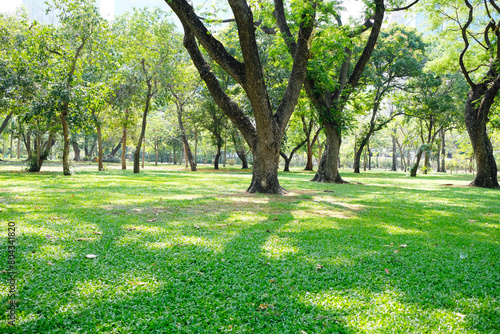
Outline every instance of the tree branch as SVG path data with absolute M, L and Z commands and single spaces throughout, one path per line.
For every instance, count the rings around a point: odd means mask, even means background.
M 396 8 L 392 9 L 388 9 L 385 11 L 389 12 L 393 12 L 406 10 L 410 8 L 419 2 L 419 0 L 417 0 L 415 1 L 409 5 L 404 7 Z
M 472 89 L 476 86 L 475 84 L 470 77 L 464 63 L 464 56 L 467 51 L 469 46 L 469 42 L 467 36 L 467 29 L 471 23 L 473 19 L 473 7 L 469 2 L 468 0 L 464 0 L 465 3 L 469 10 L 468 19 L 465 25 L 466 26 L 461 27 L 462 35 L 465 44 L 464 48 L 460 54 L 459 59 L 459 64 L 462 72 L 467 82 Z

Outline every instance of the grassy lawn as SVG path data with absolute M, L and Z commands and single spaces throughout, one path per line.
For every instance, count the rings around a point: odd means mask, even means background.
M 378 333 L 500 333 L 500 191 L 446 186 L 442 184 L 466 185 L 473 178 L 469 175 L 429 175 L 411 179 L 402 173 L 370 172 L 356 175 L 348 172 L 341 174 L 350 184 L 338 185 L 307 182 L 314 174 L 296 171 L 279 175 L 281 184 L 291 192 L 285 197 L 245 194 L 252 174 L 234 169 L 215 172 L 208 168 L 192 173 L 170 167 L 149 168 L 139 175 L 113 168 L 104 172 L 80 168 L 75 176 L 63 177 L 60 169 L 39 174 L 11 173 L 4 165 L 0 174 L 0 271 L 7 266 L 7 222 L 16 222 L 18 283 L 17 326 L 8 326 L 7 309 L 9 300 L 7 274 L 0 274 L 0 333 L 11 333 Z M 90 254 L 98 255 L 93 259 L 85 258 Z

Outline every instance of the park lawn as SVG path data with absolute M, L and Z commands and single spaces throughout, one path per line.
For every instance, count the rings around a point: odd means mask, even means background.
M 360 174 L 342 173 L 350 185 L 319 184 L 308 181 L 314 174 L 298 171 L 280 174 L 280 183 L 290 192 L 284 197 L 244 193 L 252 174 L 233 169 L 216 172 L 206 168 L 194 173 L 165 168 L 150 168 L 138 175 L 117 169 L 107 171 L 79 170 L 75 176 L 64 177 L 60 171 L 35 174 L 0 172 L 0 227 L 1 239 L 0 270 L 7 266 L 7 222 L 16 222 L 18 286 L 17 326 L 7 325 L 8 283 L 6 274 L 0 274 L 0 333 L 406 333 L 500 333 L 500 191 L 464 187 L 472 176 L 435 174 L 410 178 L 401 173 L 369 172 Z M 90 254 L 98 255 L 93 259 L 85 258 Z

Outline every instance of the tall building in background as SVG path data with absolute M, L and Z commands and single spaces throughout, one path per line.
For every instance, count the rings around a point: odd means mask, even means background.
M 48 7 L 45 0 L 23 0 L 23 5 L 27 8 L 28 16 L 31 21 L 35 20 L 42 23 L 49 24 L 58 24 L 57 12 L 55 11 L 48 13 L 47 12 Z M 101 8 L 101 0 L 95 0 L 97 8 Z
M 136 8 L 157 7 L 167 10 L 168 7 L 164 0 L 114 0 L 114 17 L 121 15 L 126 12 L 132 10 L 132 8 Z

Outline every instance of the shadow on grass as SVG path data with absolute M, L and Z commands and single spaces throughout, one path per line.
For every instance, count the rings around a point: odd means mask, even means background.
M 67 203 L 44 202 L 43 211 L 53 216 L 63 216 L 61 221 L 47 222 L 43 216 L 28 223 L 36 230 L 24 232 L 19 238 L 22 273 L 20 313 L 23 322 L 15 328 L 2 327 L 5 332 L 69 332 L 218 333 L 225 331 L 267 333 L 336 333 L 371 331 L 423 331 L 442 327 L 441 321 L 470 330 L 493 332 L 500 328 L 499 291 L 496 283 L 500 280 L 497 240 L 481 237 L 481 233 L 499 233 L 483 224 L 494 224 L 494 218 L 477 221 L 476 208 L 449 205 L 441 201 L 457 202 L 470 200 L 471 193 L 447 189 L 428 200 L 423 199 L 429 191 L 400 189 L 372 197 L 381 187 L 368 185 L 337 185 L 333 194 L 313 190 L 282 198 L 270 196 L 225 193 L 215 197 L 206 194 L 208 189 L 189 194 L 192 200 L 168 198 L 165 187 L 148 188 L 153 196 L 134 203 L 113 204 L 119 197 L 135 194 L 157 178 L 144 175 L 142 185 L 127 185 L 127 192 L 121 191 L 119 186 L 92 185 L 90 189 L 107 194 L 92 195 L 89 189 L 76 194 L 77 200 Z M 498 216 L 495 192 L 476 203 Z M 344 218 L 309 215 L 309 210 L 345 212 Z M 42 237 L 36 228 L 55 231 L 56 241 Z M 85 205 L 85 198 L 99 195 L 102 200 L 96 205 Z M 23 212 L 11 212 L 9 219 L 23 220 Z M 83 257 L 88 253 L 99 254 L 94 261 Z M 90 237 L 96 240 L 77 242 L 76 237 Z M 7 300 L 1 299 L 3 315 Z M 468 314 L 463 320 L 454 313 Z M 352 210 L 353 204 L 360 206 L 362 210 Z M 332 185 L 313 185 L 319 189 Z

